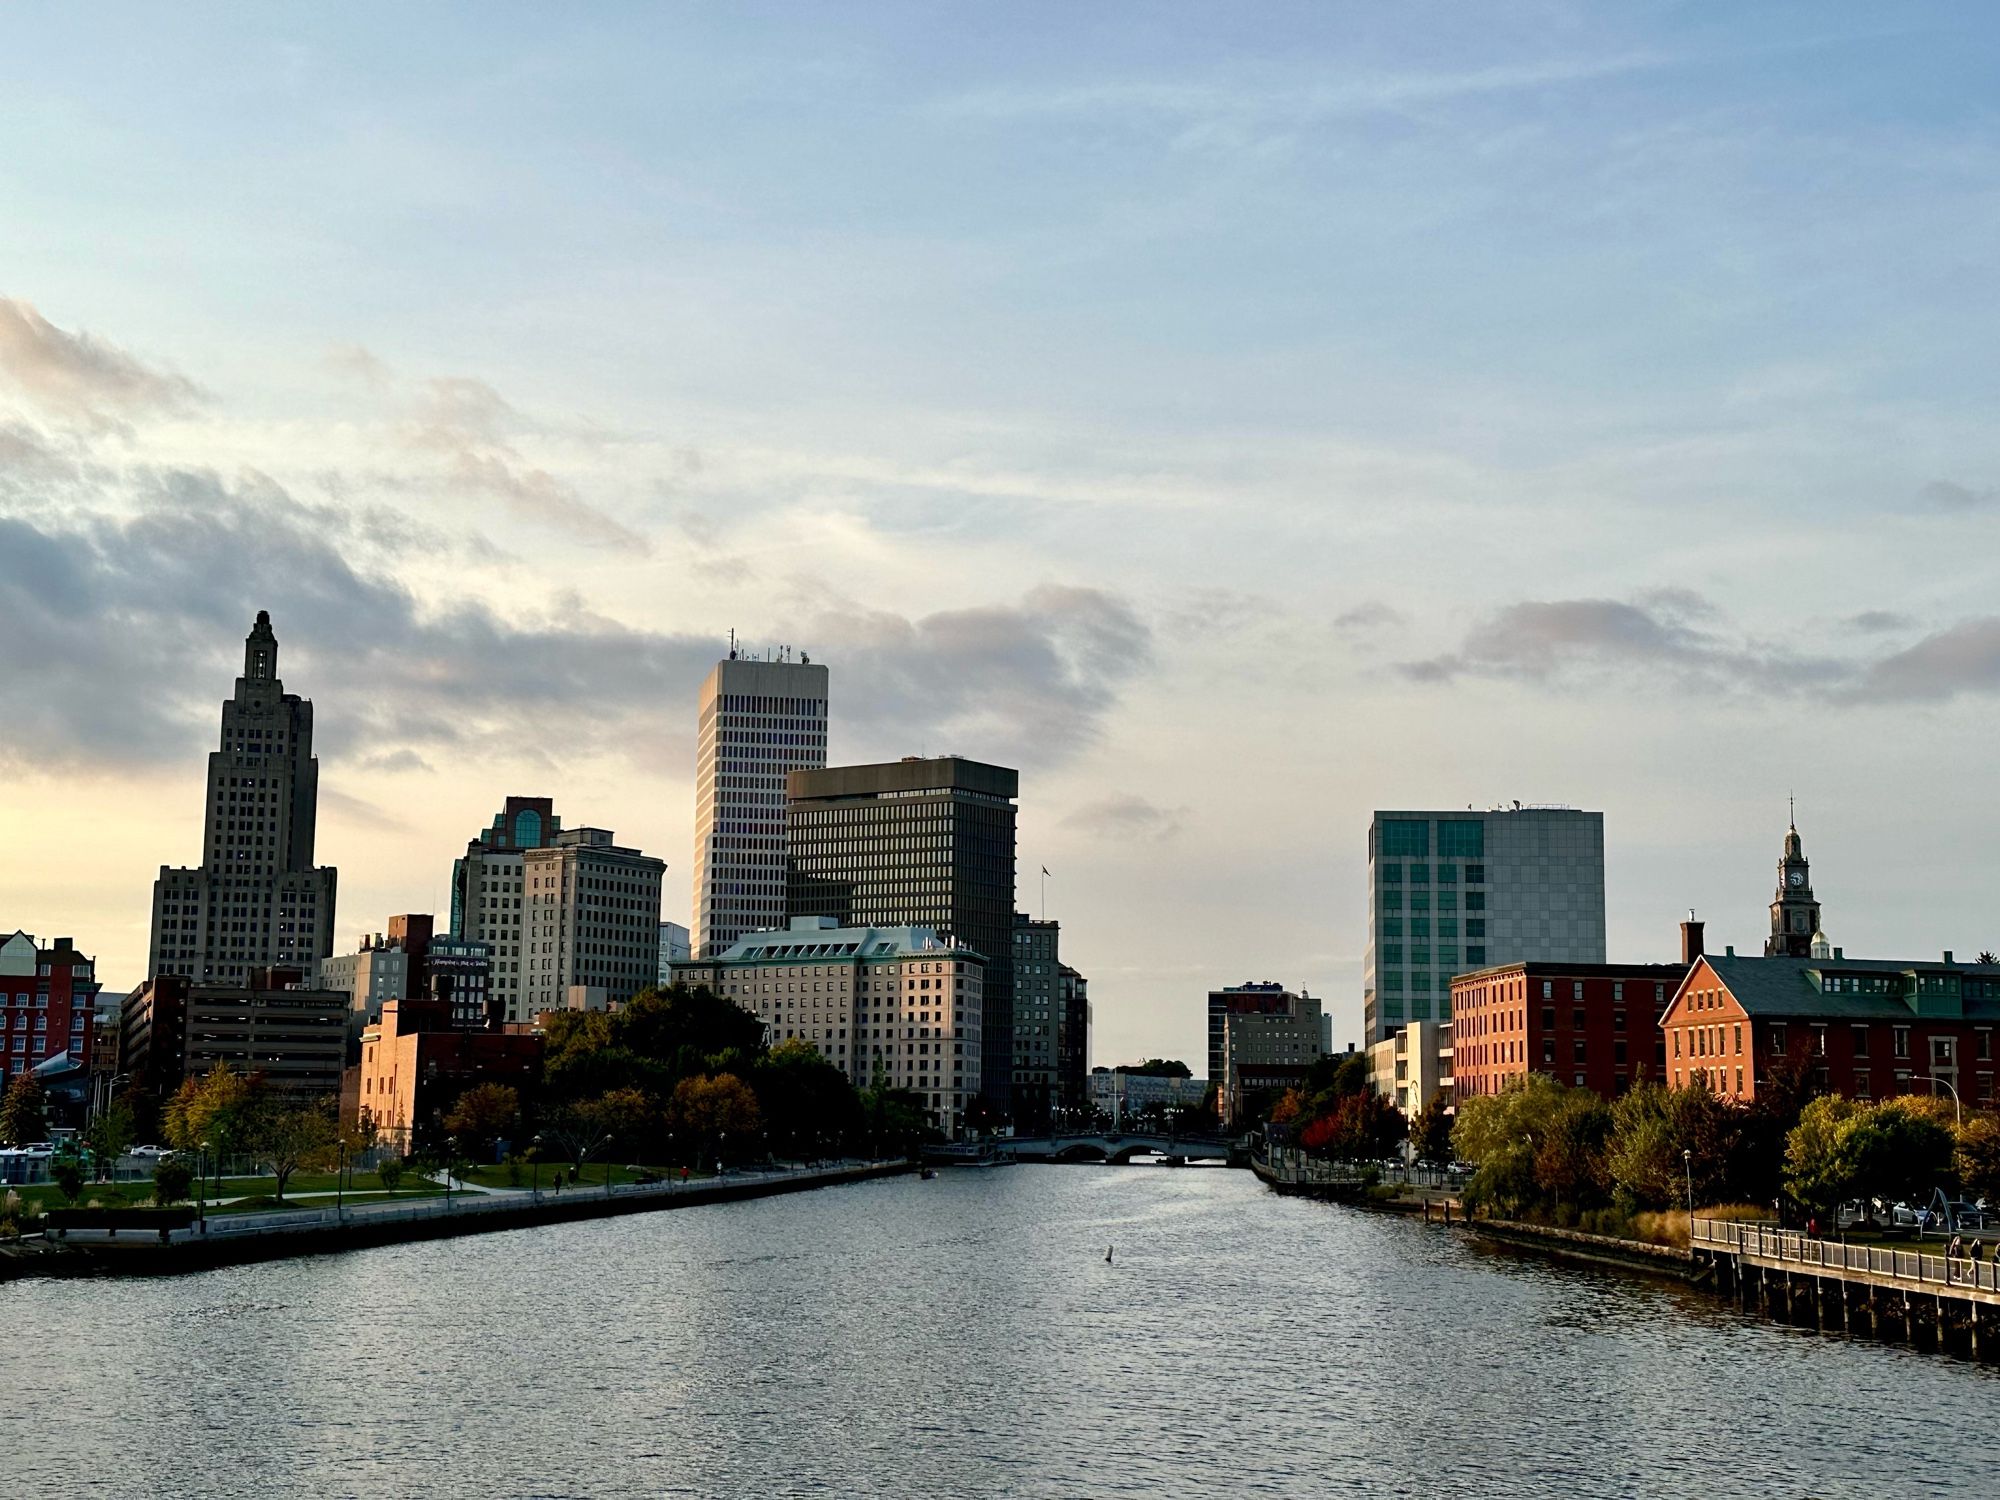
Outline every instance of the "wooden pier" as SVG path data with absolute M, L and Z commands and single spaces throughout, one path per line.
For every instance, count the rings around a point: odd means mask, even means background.
M 2000 1267 L 1991 1260 L 1818 1239 L 1769 1224 L 1693 1218 L 1691 1244 L 1697 1283 L 1713 1276 L 1717 1289 L 1744 1307 L 1797 1325 L 1907 1343 L 1913 1347 L 1987 1360 L 2000 1357 Z

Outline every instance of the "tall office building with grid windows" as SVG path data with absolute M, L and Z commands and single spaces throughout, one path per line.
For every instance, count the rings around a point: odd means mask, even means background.
M 786 915 L 786 777 L 792 771 L 824 768 L 827 758 L 828 670 L 805 659 L 764 661 L 741 658 L 733 651 L 710 672 L 701 689 L 697 770 L 692 947 L 695 958 L 717 958 L 746 933 L 784 926 Z
M 1564 807 L 1515 805 L 1486 811 L 1376 811 L 1368 839 L 1369 927 L 1364 963 L 1364 1013 L 1367 1043 L 1371 1045 L 1418 1021 L 1449 1022 L 1452 975 L 1517 962 L 1604 963 L 1606 954 L 1603 814 Z
M 983 958 L 979 1071 L 985 1124 L 1009 1117 L 1014 1079 L 1014 904 L 1018 773 L 1012 769 L 951 756 L 793 773 L 789 780 L 790 916 L 832 918 L 843 926 L 922 926 L 954 939 Z

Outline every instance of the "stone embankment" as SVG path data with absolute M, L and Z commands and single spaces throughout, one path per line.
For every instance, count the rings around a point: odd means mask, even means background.
M 42 1241 L 28 1241 L 0 1261 L 0 1276 L 177 1272 L 217 1265 L 736 1201 L 864 1181 L 915 1171 L 913 1162 L 839 1162 L 825 1166 L 732 1173 L 713 1179 L 553 1191 L 489 1191 L 407 1202 L 289 1210 L 271 1214 L 194 1216 L 193 1210 L 156 1214 L 130 1210 L 53 1212 Z

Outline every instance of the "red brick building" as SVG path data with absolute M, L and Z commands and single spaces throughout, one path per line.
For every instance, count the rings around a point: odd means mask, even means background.
M 18 931 L 0 939 L 0 1090 L 25 1072 L 37 1072 L 45 1088 L 52 1124 L 81 1125 L 88 1108 L 97 1036 L 95 1009 L 100 987 L 91 957 L 77 951 L 70 937 L 57 937 L 44 947 L 31 935 Z
M 1662 1077 L 1660 1020 L 1687 971 L 1683 964 L 1595 964 L 1520 962 L 1455 975 L 1450 984 L 1455 1095 L 1460 1100 L 1501 1091 L 1510 1080 L 1537 1071 L 1611 1099 L 1641 1079 Z
M 1749 1103 L 1781 1062 L 1806 1066 L 1818 1088 L 1862 1100 L 1912 1093 L 1958 1096 L 1965 1107 L 1990 1107 L 1995 1101 L 1994 1031 L 2000 1024 L 2000 966 L 1957 963 L 1949 951 L 1938 961 L 1850 960 L 1821 941 L 1809 957 L 1740 958 L 1733 951 L 1701 957 L 1691 968 L 1662 1021 L 1668 1084 L 1682 1087 L 1702 1078 L 1722 1097 Z
M 443 1116 L 464 1089 L 492 1082 L 516 1088 L 525 1099 L 539 1080 L 545 1043 L 541 1033 L 529 1023 L 516 1023 L 499 1030 L 473 1031 L 454 1029 L 450 1001 L 405 999 L 384 1002 L 380 1019 L 363 1032 L 360 1064 L 352 1072 L 352 1086 L 343 1089 L 343 1116 L 352 1124 L 364 1113 L 373 1121 L 383 1143 L 407 1154 L 441 1132 Z

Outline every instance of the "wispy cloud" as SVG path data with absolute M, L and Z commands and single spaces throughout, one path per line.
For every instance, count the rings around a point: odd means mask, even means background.
M 87 332 L 69 332 L 49 322 L 30 302 L 0 297 L 0 377 L 48 414 L 96 428 L 121 428 L 130 417 L 149 413 L 172 414 L 191 409 L 205 398 L 200 388 L 183 376 L 153 368 L 126 351 Z
M 1079 806 L 1063 818 L 1061 827 L 1114 841 L 1133 842 L 1163 842 L 1178 836 L 1187 814 L 1185 807 L 1164 807 L 1136 794 L 1123 794 L 1102 799 Z

